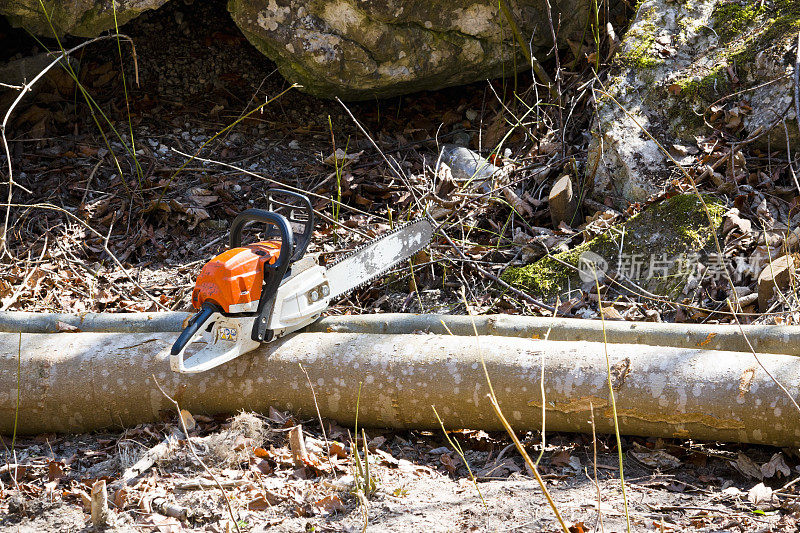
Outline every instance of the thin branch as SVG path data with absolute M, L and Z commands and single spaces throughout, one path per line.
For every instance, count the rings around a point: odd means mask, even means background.
M 215 483 L 221 492 L 225 501 L 231 519 L 238 533 L 241 533 L 240 527 L 234 515 L 227 493 L 216 477 L 200 458 L 196 452 L 191 441 L 180 407 L 177 401 L 167 394 L 161 386 L 153 373 L 151 376 L 160 392 L 174 405 L 177 411 L 178 418 L 187 441 L 190 452 L 196 461 L 200 464 L 207 474 Z
M 65 58 L 71 54 L 89 45 L 99 41 L 114 38 L 123 38 L 133 45 L 133 40 L 126 35 L 116 33 L 111 35 L 100 36 L 80 44 L 66 51 L 60 52 L 56 58 L 33 78 L 30 82 L 24 85 L 19 94 L 12 103 L 8 109 L 0 126 L 0 133 L 7 160 L 8 182 L 7 207 L 4 222 L 2 235 L 0 235 L 0 251 L 5 255 L 12 257 L 7 248 L 7 239 L 8 225 L 10 217 L 10 208 L 13 197 L 13 189 L 14 185 L 22 189 L 29 194 L 33 193 L 13 180 L 13 170 L 10 151 L 6 135 L 6 131 L 9 118 L 16 107 L 26 94 L 42 77 Z
M 60 212 L 66 215 L 74 221 L 78 223 L 102 240 L 102 246 L 105 252 L 132 283 L 153 303 L 159 308 L 168 312 L 169 309 L 159 302 L 160 301 L 148 293 L 147 291 L 138 281 L 122 264 L 109 248 L 107 238 L 78 217 L 64 208 L 48 203 L 24 204 L 10 203 L 0 204 L 0 205 L 7 208 L 16 207 L 34 209 L 42 209 Z

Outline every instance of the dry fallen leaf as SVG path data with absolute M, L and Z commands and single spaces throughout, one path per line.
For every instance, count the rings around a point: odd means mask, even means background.
M 570 450 L 562 449 L 557 452 L 552 456 L 550 461 L 552 465 L 557 466 L 565 466 L 569 465 L 570 459 Z
M 747 477 L 761 480 L 763 479 L 763 475 L 759 466 L 754 461 L 744 454 L 740 452 L 735 462 L 731 462 L 731 465 L 742 474 Z
M 568 528 L 570 533 L 585 533 L 585 527 L 586 527 L 583 522 L 578 522 Z
M 268 509 L 271 505 L 267 499 L 264 494 L 258 494 L 257 496 L 248 502 L 247 506 L 248 510 L 260 511 Z
M 57 480 L 65 476 L 63 469 L 64 463 L 59 461 L 48 461 L 48 480 L 52 482 Z
M 788 477 L 791 473 L 791 471 L 784 459 L 782 453 L 776 452 L 768 462 L 763 464 L 760 469 L 765 479 L 766 478 L 770 478 L 779 473 L 784 477 Z
M 331 442 L 329 446 L 330 455 L 333 455 L 339 458 L 346 458 L 348 455 L 344 446 L 344 445 L 338 442 Z
M 117 490 L 114 496 L 114 504 L 118 510 L 122 510 L 127 500 L 128 492 L 125 488 L 120 488 L 122 489 Z
M 749 490 L 747 496 L 748 499 L 752 504 L 757 505 L 763 502 L 771 501 L 773 495 L 770 487 L 765 486 L 763 482 L 756 485 Z
M 662 471 L 674 469 L 681 466 L 680 460 L 672 455 L 662 450 L 650 450 L 644 447 L 639 447 L 638 449 L 629 451 L 629 455 L 641 463 L 651 468 Z
M 58 332 L 80 332 L 81 330 L 77 327 L 58 320 L 57 324 L 57 328 Z
M 612 306 L 608 306 L 606 307 L 602 307 L 602 311 L 603 317 L 607 320 L 622 320 L 624 319 L 617 309 Z
M 440 461 L 448 471 L 450 474 L 454 474 L 456 471 L 456 466 L 453 461 L 453 458 L 448 454 L 440 454 Z
M 342 168 L 357 161 L 363 153 L 363 150 L 355 153 L 347 153 L 339 147 L 335 153 L 332 153 L 323 160 L 323 164 L 333 167 L 334 166 L 338 166 L 338 168 Z
M 314 503 L 317 512 L 321 515 L 326 515 L 335 512 L 341 512 L 345 510 L 345 506 L 339 497 L 335 494 L 326 497 Z
M 144 518 L 141 522 L 137 522 L 138 525 L 149 526 L 160 533 L 178 533 L 183 530 L 181 523 L 177 519 L 169 517 L 162 516 L 156 513 L 154 513 Z
M 180 414 L 181 418 L 186 427 L 186 431 L 191 431 L 196 427 L 196 423 L 190 412 L 185 409 L 181 409 Z
M 262 474 L 267 475 L 273 472 L 273 468 L 268 461 L 261 459 L 255 459 L 251 465 L 251 471 L 257 472 Z

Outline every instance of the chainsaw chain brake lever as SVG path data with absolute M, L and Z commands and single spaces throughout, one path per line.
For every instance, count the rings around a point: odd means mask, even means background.
M 313 207 L 308 197 L 302 194 L 282 189 L 272 189 L 267 192 L 267 210 L 283 215 L 289 222 L 292 229 L 295 242 L 291 263 L 296 262 L 304 256 L 312 235 L 315 221 Z

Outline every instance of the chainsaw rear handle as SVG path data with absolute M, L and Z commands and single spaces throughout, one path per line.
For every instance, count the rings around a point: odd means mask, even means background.
M 244 211 L 237 216 L 232 223 L 230 233 L 230 248 L 236 248 L 241 246 L 243 228 L 250 222 L 260 222 L 276 226 L 280 235 L 280 253 L 276 262 L 268 267 L 281 273 L 281 277 L 288 267 L 294 253 L 294 241 L 293 232 L 289 222 L 284 216 L 274 212 L 253 208 Z
M 220 310 L 214 305 L 209 302 L 205 302 L 200 311 L 191 318 L 187 325 L 173 345 L 171 351 L 171 356 L 178 356 L 199 330 L 203 327 L 210 316 Z

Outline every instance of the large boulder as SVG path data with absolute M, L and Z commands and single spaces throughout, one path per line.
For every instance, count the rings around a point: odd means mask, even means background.
M 116 3 L 116 23 L 120 26 L 146 10 L 155 9 L 164 4 L 166 0 L 43 0 L 0 0 L 0 14 L 5 15 L 14 26 L 22 27 L 33 33 L 45 36 L 53 36 L 53 28 L 60 37 L 66 34 L 83 37 L 94 37 L 106 30 L 115 28 L 115 11 L 112 1 Z M 45 9 L 50 19 L 50 24 L 45 15 Z
M 354 100 L 395 95 L 428 89 L 436 89 L 510 74 L 517 70 L 527 68 L 509 24 L 497 1 L 473 0 L 229 0 L 228 9 L 245 35 L 257 48 L 277 63 L 280 72 L 290 81 L 302 84 L 305 91 L 321 96 Z M 507 2 L 525 41 L 532 36 L 534 48 L 553 46 L 545 0 L 519 0 Z M 559 39 L 564 40 L 583 33 L 590 2 L 578 0 L 551 0 L 554 24 L 558 25 Z
M 594 122 L 587 164 L 587 181 L 593 182 L 595 196 L 602 200 L 610 198 L 619 207 L 638 202 L 663 189 L 677 169 L 657 144 L 641 130 L 645 127 L 678 161 L 696 150 L 697 137 L 713 134 L 712 124 L 728 142 L 745 139 L 757 131 L 767 131 L 781 117 L 785 117 L 791 142 L 796 147 L 800 137 L 792 104 L 794 49 L 800 22 L 800 3 L 796 0 L 773 0 L 766 2 L 730 0 L 643 0 L 621 46 L 616 66 L 606 88 L 608 95 L 597 92 L 598 113 Z M 779 120 L 778 126 L 755 142 L 774 149 L 787 147 L 783 122 Z

